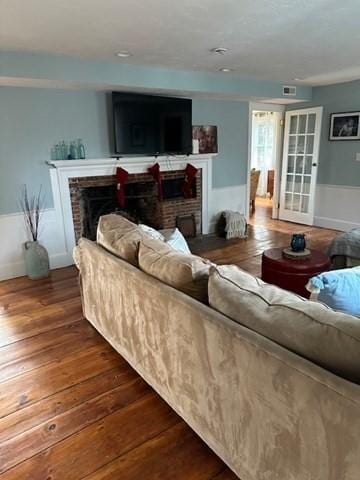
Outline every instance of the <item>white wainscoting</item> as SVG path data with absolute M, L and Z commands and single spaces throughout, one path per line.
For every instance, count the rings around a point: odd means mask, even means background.
M 15 214 L 0 215 L 0 280 L 21 276 L 25 274 L 25 267 L 23 257 L 23 244 L 27 239 L 22 213 Z M 66 247 L 63 223 L 54 209 L 49 209 L 44 212 L 40 237 L 40 241 L 48 250 L 50 258 L 50 264 L 52 269 L 66 266 L 72 264 L 72 258 L 68 248 Z M 213 189 L 210 191 L 209 212 L 209 230 L 214 231 L 219 214 L 224 210 L 235 210 L 245 212 L 245 197 L 246 185 L 237 186 Z
M 342 231 L 346 231 L 356 227 L 360 227 L 360 187 L 340 186 L 336 185 L 318 184 L 316 189 L 315 212 L 314 225 L 321 227 L 334 229 Z
M 26 233 L 22 214 L 16 213 L 17 214 L 0 215 L 0 280 L 21 276 L 25 274 L 25 270 L 23 250 L 23 245 L 25 241 L 29 240 Z M 63 235 L 54 209 L 48 209 L 43 213 L 42 224 L 39 240 L 48 250 L 50 259 L 50 265 L 52 269 L 62 267 L 73 263 L 65 251 L 65 246 L 63 240 Z
M 321 184 L 317 186 L 315 216 L 314 224 L 317 226 L 345 231 L 355 227 L 360 227 L 360 187 L 350 187 Z M 22 214 L 0 215 L 0 280 L 16 277 L 26 274 L 23 258 L 23 244 L 27 239 Z M 45 245 L 49 252 L 51 268 L 58 268 L 72 264 L 71 252 L 66 246 L 63 225 L 54 208 L 44 211 L 40 241 Z M 211 189 L 209 197 L 209 231 L 214 232 L 217 220 L 223 210 L 234 210 L 244 213 L 246 204 L 246 185 Z
M 213 188 L 211 192 L 209 210 L 209 232 L 215 232 L 216 223 L 222 211 L 229 210 L 238 211 L 245 214 L 246 210 L 246 185 L 237 185 L 239 186 L 234 186 L 219 188 Z

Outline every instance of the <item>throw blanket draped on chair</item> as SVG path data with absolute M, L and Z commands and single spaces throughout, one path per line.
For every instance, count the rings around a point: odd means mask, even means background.
M 331 258 L 338 255 L 360 259 L 360 228 L 355 228 L 347 232 L 338 235 L 332 242 L 329 248 L 327 253 Z
M 235 238 L 246 238 L 247 224 L 245 216 L 239 212 L 231 211 L 224 211 L 222 214 L 226 221 L 225 231 L 226 233 L 226 239 Z

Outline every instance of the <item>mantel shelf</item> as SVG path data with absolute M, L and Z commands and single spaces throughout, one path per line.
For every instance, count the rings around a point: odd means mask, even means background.
M 66 168 L 102 167 L 114 167 L 138 164 L 136 165 L 150 166 L 157 162 L 162 166 L 171 170 L 171 164 L 193 162 L 212 158 L 218 155 L 216 154 L 195 154 L 193 155 L 163 156 L 118 157 L 114 158 L 110 157 L 90 159 L 66 160 L 50 160 L 46 162 L 49 166 L 58 169 Z

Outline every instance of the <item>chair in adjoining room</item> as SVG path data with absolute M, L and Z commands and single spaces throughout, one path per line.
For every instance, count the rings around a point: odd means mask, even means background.
M 275 171 L 273 170 L 268 170 L 267 173 L 267 193 L 271 199 L 273 198 L 274 190 L 274 179 Z
M 251 213 L 252 215 L 255 211 L 255 204 L 256 194 L 258 186 L 260 174 L 260 170 L 256 170 L 254 167 L 251 171 L 250 184 L 250 201 Z

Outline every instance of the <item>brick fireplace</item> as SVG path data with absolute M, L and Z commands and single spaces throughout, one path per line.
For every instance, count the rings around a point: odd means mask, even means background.
M 186 199 L 176 194 L 177 188 L 175 188 L 175 195 L 162 201 L 156 203 L 160 217 L 152 213 L 151 220 L 158 219 L 158 224 L 167 228 L 175 225 L 177 215 L 195 214 L 197 231 L 205 234 L 209 232 L 210 224 L 210 197 L 212 186 L 212 162 L 215 155 L 209 154 L 169 157 L 164 156 L 152 157 L 132 157 L 50 161 L 50 175 L 54 205 L 53 222 L 56 227 L 57 235 L 56 241 L 61 249 L 61 262 L 62 266 L 73 264 L 72 252 L 77 240 L 82 233 L 82 209 L 84 205 L 84 199 L 79 194 L 81 189 L 88 189 L 88 201 L 92 203 L 95 196 L 96 201 L 101 200 L 104 213 L 115 210 L 119 206 L 110 203 L 114 201 L 115 177 L 116 167 L 122 167 L 130 173 L 130 180 L 134 179 L 134 183 L 129 183 L 127 188 L 132 188 L 136 182 L 145 186 L 145 195 L 157 200 L 156 184 L 147 172 L 149 167 L 158 161 L 162 177 L 181 185 L 187 163 L 191 163 L 199 170 L 195 186 L 193 198 Z M 136 196 L 137 192 L 131 191 L 128 196 Z M 164 193 L 167 188 L 163 183 Z
M 199 169 L 194 181 L 191 198 L 184 198 L 182 191 L 182 185 L 184 178 L 184 170 L 174 170 L 161 173 L 163 188 L 163 200 L 159 201 L 157 186 L 152 176 L 147 173 L 140 173 L 130 174 L 125 185 L 126 199 L 125 208 L 120 208 L 116 199 L 116 185 L 117 181 L 115 175 L 107 175 L 84 177 L 73 177 L 68 179 L 72 214 L 76 242 L 83 236 L 95 241 L 97 224 L 100 216 L 109 213 L 115 213 L 123 214 L 134 222 L 145 223 L 158 229 L 175 227 L 177 216 L 194 215 L 197 233 L 202 232 L 202 170 Z

